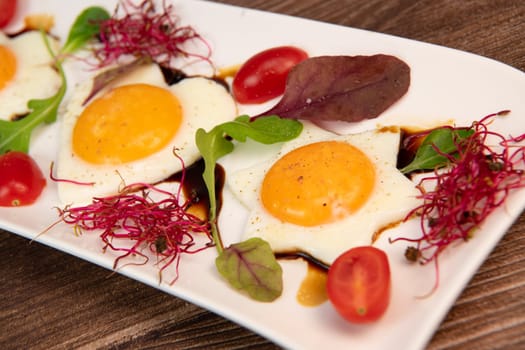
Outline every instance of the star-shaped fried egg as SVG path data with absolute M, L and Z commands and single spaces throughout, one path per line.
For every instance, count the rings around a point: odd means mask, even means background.
M 400 139 L 400 128 L 386 128 L 355 134 L 338 136 L 305 122 L 305 129 L 297 139 L 285 144 L 277 155 L 268 161 L 232 174 L 227 177 L 228 185 L 238 199 L 251 211 L 245 229 L 245 238 L 260 237 L 267 241 L 275 252 L 286 253 L 304 252 L 324 263 L 329 264 L 343 252 L 355 246 L 372 244 L 374 235 L 380 231 L 403 220 L 410 210 L 418 205 L 418 191 L 413 183 L 398 171 L 396 165 Z
M 198 128 L 211 129 L 216 125 L 233 119 L 237 112 L 235 102 L 224 86 L 210 79 L 201 77 L 187 78 L 169 87 L 158 65 L 150 64 L 136 69 L 104 89 L 84 105 L 93 85 L 93 80 L 87 81 L 76 89 L 63 117 L 57 168 L 57 177 L 64 181 L 58 183 L 59 198 L 65 204 L 78 204 L 90 202 L 91 198 L 115 194 L 124 186 L 141 182 L 154 183 L 164 180 L 182 169 L 182 162 L 174 155 L 174 151 L 182 158 L 185 166 L 189 166 L 201 157 L 195 142 L 195 133 Z

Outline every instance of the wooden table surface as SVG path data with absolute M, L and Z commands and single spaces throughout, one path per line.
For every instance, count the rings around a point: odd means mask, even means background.
M 248 348 L 273 349 L 278 347 L 263 338 L 221 317 L 150 287 L 36 243 L 29 244 L 27 240 L 0 229 L 0 349 L 100 348 L 104 349 L 149 348 L 187 349 L 192 348 Z M 394 1 L 372 0 L 222 0 L 218 2 L 254 8 L 386 33 L 433 43 L 468 51 L 496 59 L 524 71 L 525 67 L 525 1 L 495 0 L 461 1 L 451 0 L 400 0 Z M 458 299 L 428 345 L 428 349 L 525 349 L 525 215 L 522 215 L 503 238 Z

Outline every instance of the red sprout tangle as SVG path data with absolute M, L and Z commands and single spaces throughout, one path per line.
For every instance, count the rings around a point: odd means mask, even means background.
M 179 20 L 171 4 L 167 5 L 165 0 L 162 1 L 162 12 L 157 11 L 153 0 L 143 0 L 140 4 L 135 4 L 130 0 L 121 0 L 111 18 L 101 22 L 99 39 L 102 44 L 94 48 L 95 57 L 100 61 L 99 66 L 104 67 L 118 62 L 121 57 L 130 56 L 135 59 L 149 59 L 165 67 L 171 67 L 173 59 L 181 57 L 193 57 L 210 62 L 211 49 L 207 42 L 190 26 L 179 25 Z M 184 47 L 191 42 L 204 49 L 204 53 L 191 52 Z
M 409 238 L 403 237 L 395 238 L 390 242 L 403 241 L 414 242 L 415 246 L 408 247 L 405 254 L 406 258 L 411 261 L 419 261 L 422 265 L 434 261 L 436 270 L 436 283 L 433 290 L 438 287 L 439 279 L 438 257 L 449 245 L 458 240 L 465 241 L 471 238 L 475 231 L 493 210 L 502 205 L 511 191 L 525 186 L 524 172 L 525 164 L 525 147 L 516 143 L 525 139 L 525 134 L 515 137 L 507 138 L 500 134 L 489 130 L 488 126 L 492 118 L 509 112 L 505 111 L 486 116 L 481 120 L 473 123 L 471 127 L 474 132 L 470 136 L 456 141 L 458 154 L 453 156 L 436 151 L 449 159 L 449 167 L 445 169 L 436 169 L 433 175 L 421 179 L 418 185 L 423 203 L 408 214 L 407 219 L 419 214 L 422 235 L 418 238 Z M 495 148 L 488 145 L 488 137 L 496 138 Z M 428 186 L 434 189 L 427 190 Z
M 171 193 L 151 184 L 139 183 L 125 186 L 120 193 L 112 196 L 94 198 L 91 204 L 78 207 L 67 207 L 59 211 L 61 219 L 65 223 L 74 225 L 76 232 L 91 231 L 101 231 L 100 236 L 105 245 L 104 250 L 108 248 L 123 254 L 115 259 L 113 267 L 115 270 L 122 259 L 132 256 L 139 256 L 143 258 L 142 264 L 146 264 L 150 260 L 143 249 L 147 249 L 157 256 L 159 267 L 159 280 L 162 281 L 162 272 L 174 262 L 176 276 L 169 284 L 173 284 L 178 278 L 178 268 L 182 254 L 193 254 L 213 246 L 210 229 L 208 222 L 186 211 L 191 206 L 192 198 L 188 199 L 181 202 L 181 188 L 184 181 L 185 171 L 184 165 L 178 193 Z M 197 233 L 205 238 L 202 242 L 195 239 Z M 123 246 L 117 246 L 114 242 L 123 242 Z

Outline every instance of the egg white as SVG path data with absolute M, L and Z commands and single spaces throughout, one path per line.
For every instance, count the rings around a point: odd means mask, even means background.
M 25 115 L 31 111 L 27 106 L 28 101 L 32 99 L 42 99 L 50 97 L 56 93 L 60 87 L 61 83 L 60 77 L 57 71 L 52 67 L 53 63 L 53 59 L 45 45 L 42 35 L 39 31 L 30 31 L 11 38 L 0 32 L 0 45 L 8 47 L 14 54 L 16 58 L 17 67 L 15 75 L 11 81 L 0 91 L 0 119 L 5 120 L 11 120 L 15 117 Z M 58 42 L 53 38 L 48 35 L 48 39 L 51 47 L 55 52 L 58 47 Z
M 182 164 L 173 153 L 175 147 L 177 153 L 184 161 L 185 166 L 189 166 L 201 157 L 194 140 L 196 129 L 201 128 L 208 130 L 216 125 L 232 119 L 236 116 L 236 105 L 231 96 L 223 86 L 209 79 L 197 77 L 185 79 L 169 87 L 165 82 L 158 65 L 147 65 L 134 70 L 99 93 L 100 95 L 110 88 L 135 83 L 143 83 L 166 88 L 176 96 L 182 107 L 183 113 L 181 126 L 169 144 L 159 151 L 145 158 L 118 165 L 101 165 L 88 163 L 76 155 L 72 148 L 72 136 L 76 121 L 84 109 L 82 105 L 91 90 L 93 80 L 87 81 L 77 87 L 67 107 L 62 119 L 56 176 L 69 182 L 58 182 L 58 192 L 60 201 L 65 204 L 81 204 L 89 202 L 93 198 L 117 193 L 121 186 L 139 182 L 153 183 L 163 180 L 182 169 Z M 70 182 L 94 183 L 94 185 L 78 185 Z
M 419 193 L 414 184 L 397 170 L 396 166 L 400 137 L 399 130 L 390 129 L 376 130 L 350 135 L 337 136 L 306 122 L 303 133 L 296 139 L 286 143 L 278 153 L 270 160 L 236 172 L 227 176 L 227 185 L 233 193 L 250 211 L 244 233 L 244 238 L 259 237 L 267 241 L 275 252 L 304 252 L 324 263 L 331 264 L 341 253 L 355 246 L 372 244 L 374 234 L 392 224 L 400 222 L 408 212 L 419 204 L 420 200 L 416 198 Z M 266 173 L 276 160 L 289 152 L 304 145 L 325 140 L 333 140 L 346 142 L 358 148 L 366 154 L 375 166 L 376 172 L 376 182 L 372 193 L 366 203 L 356 212 L 340 220 L 326 224 L 307 227 L 281 221 L 270 214 L 261 203 L 260 192 L 262 182 Z

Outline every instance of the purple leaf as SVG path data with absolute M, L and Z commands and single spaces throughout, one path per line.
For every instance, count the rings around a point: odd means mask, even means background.
M 85 105 L 99 92 L 116 79 L 133 70 L 137 67 L 144 64 L 146 62 L 140 58 L 129 63 L 120 65 L 106 70 L 100 73 L 95 76 L 91 91 L 82 104 Z
M 310 58 L 298 64 L 290 71 L 287 81 L 284 95 L 278 104 L 260 115 L 277 115 L 281 117 L 317 121 L 339 121 L 354 122 L 377 117 L 406 93 L 410 84 L 410 68 L 405 62 L 393 56 L 380 54 L 371 56 L 323 56 Z

